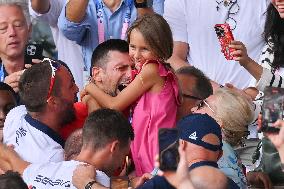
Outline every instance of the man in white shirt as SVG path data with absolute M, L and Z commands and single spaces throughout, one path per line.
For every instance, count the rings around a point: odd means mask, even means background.
M 83 75 L 84 67 L 82 54 L 81 50 L 81 46 L 78 45 L 74 42 L 67 39 L 59 30 L 57 26 L 58 18 L 65 3 L 65 0 L 29 0 L 29 7 L 30 15 L 34 18 L 44 22 L 48 23 L 51 29 L 52 35 L 58 51 L 58 59 L 66 63 L 70 69 L 74 77 L 76 83 L 80 90 L 83 86 Z
M 131 139 L 132 141 L 134 137 L 133 129 L 128 121 L 120 112 L 109 109 L 99 109 L 89 115 L 84 125 L 83 132 L 83 146 L 80 153 L 77 157 L 76 160 L 53 163 L 47 163 L 31 164 L 23 160 L 12 150 L 1 144 L 0 145 L 0 168 L 6 171 L 7 170 L 11 169 L 18 172 L 23 175 L 23 179 L 31 188 L 34 187 L 38 189 L 50 189 L 54 188 L 58 189 L 69 188 L 75 188 L 72 184 L 72 175 L 77 165 L 84 163 L 92 165 L 99 171 L 96 171 L 96 178 L 88 183 L 85 183 L 89 186 L 95 185 L 95 188 L 101 187 L 94 181 L 96 181 L 106 187 L 110 186 L 110 178 L 116 169 L 123 165 L 126 156 L 129 152 Z
M 64 142 L 60 136 L 59 132 L 62 126 L 74 120 L 75 116 L 73 104 L 78 89 L 72 79 L 72 76 L 66 68 L 58 62 L 48 59 L 40 63 L 34 65 L 25 71 L 21 77 L 19 83 L 19 93 L 22 101 L 25 106 L 20 106 L 11 110 L 7 116 L 4 124 L 3 135 L 3 142 L 6 144 L 10 144 L 14 145 L 15 149 L 24 160 L 34 163 L 37 162 L 55 162 L 62 161 L 64 157 L 63 148 Z
M 247 0 L 204 0 L 200 1 L 192 0 L 165 0 L 164 17 L 167 21 L 172 29 L 174 41 L 174 50 L 173 55 L 169 61 L 175 70 L 189 63 L 203 71 L 210 79 L 215 81 L 220 84 L 231 83 L 237 87 L 243 89 L 249 85 L 251 78 L 250 74 L 236 62 L 226 60 L 223 54 L 217 37 L 214 28 L 215 24 L 228 23 L 231 27 L 235 39 L 243 42 L 247 47 L 249 56 L 258 61 L 262 49 L 265 43 L 262 34 L 264 30 L 265 14 L 268 5 L 270 1 L 266 0 L 249 1 Z

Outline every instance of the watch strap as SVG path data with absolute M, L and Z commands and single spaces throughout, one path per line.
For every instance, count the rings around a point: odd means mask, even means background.
M 92 187 L 96 182 L 94 179 L 93 181 L 91 181 L 88 183 L 87 184 L 85 187 L 85 189 L 91 189 Z

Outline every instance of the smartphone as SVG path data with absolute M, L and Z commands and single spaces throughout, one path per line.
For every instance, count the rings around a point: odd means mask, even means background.
M 113 189 L 128 189 L 129 187 L 129 180 L 127 176 L 113 176 L 115 177 L 111 177 L 110 182 L 110 188 Z
M 232 32 L 229 25 L 227 24 L 216 24 L 214 28 L 220 43 L 221 47 L 221 51 L 224 55 L 227 60 L 233 60 L 233 56 L 231 54 L 234 50 L 233 48 L 229 48 L 229 45 L 234 39 Z
M 178 133 L 177 129 L 160 128 L 158 133 L 159 145 L 159 156 L 160 170 L 165 171 L 175 171 L 177 168 L 179 162 L 179 158 L 178 145 L 179 147 Z
M 28 43 L 30 44 L 27 44 L 25 52 L 25 63 L 28 64 L 33 64 L 32 61 L 32 59 L 37 59 L 42 60 L 44 58 L 43 55 L 43 46 L 39 44 L 32 43 Z
M 261 131 L 266 132 L 279 132 L 279 128 L 274 127 L 273 125 L 278 119 L 283 120 L 284 116 L 284 89 L 282 88 L 270 87 L 266 87 L 264 91 L 264 96 L 263 100 L 262 113 L 261 127 Z

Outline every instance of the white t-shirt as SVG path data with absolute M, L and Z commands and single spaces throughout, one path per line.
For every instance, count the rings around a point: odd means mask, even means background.
M 172 30 L 174 41 L 179 41 L 188 43 L 189 47 L 188 62 L 192 65 L 200 69 L 211 79 L 221 84 L 230 83 L 234 84 L 237 88 L 244 88 L 248 86 L 252 77 L 244 68 L 240 66 L 238 62 L 231 61 L 227 61 L 221 51 L 221 47 L 214 29 L 215 24 L 223 24 L 227 18 L 228 12 L 228 7 L 225 7 L 223 3 L 220 4 L 218 12 L 217 9 L 217 2 L 212 0 L 166 0 L 165 3 L 164 17 L 168 22 Z M 266 0 L 238 0 L 239 10 L 236 14 L 229 14 L 237 22 L 236 27 L 233 31 L 234 39 L 243 42 L 247 47 L 249 56 L 254 60 L 258 60 L 262 49 L 265 43 L 262 34 L 264 30 L 265 14 L 267 7 L 270 1 Z
M 64 142 L 62 138 L 54 131 L 44 124 L 34 119 L 28 114 L 24 104 L 11 110 L 8 114 L 5 121 L 3 131 L 3 142 L 8 145 L 10 144 L 14 145 L 16 151 L 24 160 L 32 163 L 55 162 L 64 161 L 64 149 L 63 151 Z
M 23 178 L 24 180 L 30 188 L 35 189 L 76 189 L 74 185 L 73 187 L 72 181 L 73 171 L 76 169 L 77 165 L 82 164 L 82 162 L 71 160 L 73 161 L 66 161 L 55 163 L 49 162 L 51 163 L 39 164 L 32 164 L 27 167 L 23 173 Z M 100 171 L 96 171 L 96 181 L 106 187 L 110 187 L 110 180 L 109 178 L 104 172 Z
M 74 42 L 67 39 L 58 28 L 57 24 L 58 18 L 61 12 L 61 11 L 65 4 L 65 0 L 50 0 L 50 7 L 49 11 L 45 14 L 39 14 L 34 11 L 31 6 L 30 1 L 29 2 L 29 10 L 32 17 L 44 22 L 48 23 L 50 25 L 55 44 L 57 48 L 58 52 L 58 59 L 61 60 L 67 64 L 71 71 L 74 77 L 76 83 L 80 90 L 83 86 L 83 77 L 84 65 L 82 55 L 82 51 L 80 46 Z

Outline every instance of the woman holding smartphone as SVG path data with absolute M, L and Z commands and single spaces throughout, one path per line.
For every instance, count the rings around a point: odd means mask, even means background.
M 256 80 L 256 86 L 259 90 L 263 91 L 266 86 L 280 87 L 284 89 L 284 82 L 283 78 L 284 74 L 284 15 L 284 0 L 271 0 L 271 3 L 267 9 L 267 13 L 264 34 L 266 44 L 261 54 L 259 64 L 257 63 L 248 56 L 246 47 L 242 42 L 238 41 L 232 41 L 229 47 L 236 49 L 232 54 L 234 56 L 234 60 L 239 61 L 240 65 L 244 67 Z

